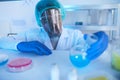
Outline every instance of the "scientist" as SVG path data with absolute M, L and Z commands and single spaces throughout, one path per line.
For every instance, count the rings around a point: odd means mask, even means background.
M 12 43 L 6 43 L 9 44 L 9 45 L 3 45 L 0 47 L 3 48 L 10 48 L 13 49 L 11 48 L 17 49 L 17 47 L 18 43 L 24 41 L 28 42 L 33 41 L 38 41 L 42 43 L 50 49 L 68 50 L 69 49 L 77 45 L 79 45 L 83 47 L 87 46 L 88 45 L 85 41 L 83 37 L 83 33 L 82 35 L 81 31 L 76 30 L 68 29 L 63 28 L 62 23 L 63 18 L 64 20 L 65 14 L 64 10 L 62 6 L 58 1 L 54 0 L 55 1 L 51 0 L 41 0 L 41 2 L 40 0 L 36 6 L 35 11 L 35 13 L 36 19 L 39 26 L 39 28 L 37 29 L 33 29 L 24 33 L 21 33 L 16 36 L 13 36 L 14 41 L 13 44 L 15 42 L 17 43 L 14 45 L 12 45 Z M 3 44 L 10 41 L 11 40 L 12 41 L 9 37 L 10 40 L 6 41 L 1 41 L 1 43 Z M 11 47 L 9 47 L 10 45 Z M 13 48 L 12 46 L 14 46 Z
M 89 47 L 89 46 L 84 39 L 84 36 L 81 31 L 77 30 L 67 29 L 63 27 L 62 22 L 62 21 L 65 17 L 65 13 L 64 9 L 60 3 L 56 0 L 40 0 L 37 4 L 35 10 L 35 14 L 37 22 L 39 26 L 39 28 L 35 29 L 31 29 L 31 30 L 24 33 L 21 33 L 17 35 L 12 37 L 2 38 L 0 40 L 0 48 L 7 49 L 20 50 L 18 51 L 25 52 L 33 52 L 42 55 L 47 55 L 51 54 L 51 51 L 49 50 L 69 50 L 74 47 L 78 46 L 83 50 L 87 52 L 91 55 L 91 52 L 92 54 L 95 49 L 95 51 L 98 50 L 94 48 L 90 48 L 88 52 L 87 50 Z M 97 51 L 99 52 L 94 55 L 98 54 L 100 55 L 105 49 L 101 51 Z M 104 43 L 104 38 L 101 44 L 100 42 L 100 45 Z M 100 47 L 99 50 L 101 50 Z

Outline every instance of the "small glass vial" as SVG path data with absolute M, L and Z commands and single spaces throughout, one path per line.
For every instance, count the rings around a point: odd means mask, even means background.
M 112 68 L 118 71 L 120 71 L 120 43 L 118 39 L 116 42 L 115 40 L 113 44 L 112 42 L 113 49 L 112 47 L 112 53 L 111 60 Z

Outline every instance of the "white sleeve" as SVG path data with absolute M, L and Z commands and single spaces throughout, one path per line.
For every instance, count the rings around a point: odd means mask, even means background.
M 18 33 L 17 35 L 14 35 L 6 37 L 0 38 L 0 48 L 5 49 L 10 49 L 17 50 L 17 47 L 16 47 L 19 42 L 26 41 L 32 41 L 37 40 L 41 42 L 43 41 L 41 37 L 42 34 L 40 34 L 40 30 L 38 29 L 32 29 L 30 30 L 29 30 L 25 32 Z M 44 36 L 43 35 L 43 37 L 44 37 Z
M 17 47 L 16 47 L 19 42 L 24 41 L 25 41 L 25 33 L 20 33 L 17 35 L 13 35 L 5 37 L 0 38 L 0 48 L 3 49 L 8 49 L 17 50 Z

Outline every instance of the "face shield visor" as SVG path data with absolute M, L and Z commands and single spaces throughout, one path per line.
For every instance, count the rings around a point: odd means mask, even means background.
M 61 15 L 59 9 L 49 9 L 45 11 L 44 11 L 40 19 L 43 27 L 48 34 L 48 35 L 54 37 L 52 36 L 56 37 L 54 36 L 60 36 L 62 31 L 62 26 L 61 19 Z

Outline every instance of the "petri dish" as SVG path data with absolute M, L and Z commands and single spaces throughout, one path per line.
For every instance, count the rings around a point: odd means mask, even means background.
M 9 71 L 14 72 L 20 72 L 25 71 L 31 68 L 32 66 L 32 60 L 28 58 L 18 58 L 14 59 L 8 62 L 7 66 Z
M 4 54 L 0 54 L 0 65 L 2 65 L 6 63 L 7 63 L 8 59 L 8 55 Z

